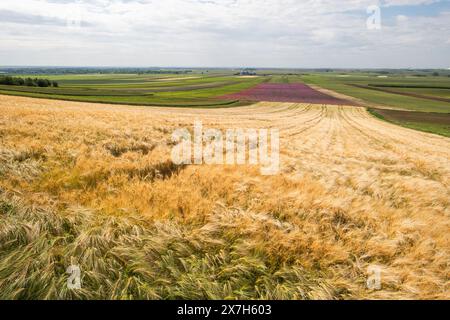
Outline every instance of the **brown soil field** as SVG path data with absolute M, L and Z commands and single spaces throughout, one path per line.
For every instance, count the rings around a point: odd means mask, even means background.
M 346 299 L 450 299 L 450 139 L 404 128 L 377 119 L 360 107 L 267 102 L 231 109 L 184 109 L 122 106 L 0 96 L 0 298 L 11 299 Z M 273 176 L 261 176 L 258 166 L 195 165 L 177 166 L 171 162 L 172 134 L 176 128 L 191 128 L 199 118 L 207 128 L 276 128 L 280 130 L 281 172 Z M 71 291 L 65 287 L 67 266 L 80 265 L 83 278 L 83 290 Z M 381 288 L 369 289 L 366 284 L 372 267 L 380 268 Z
M 382 116 L 388 120 L 393 121 L 397 121 L 420 122 L 437 124 L 450 125 L 450 114 L 440 113 L 421 112 L 405 111 L 385 109 L 377 109 L 373 108 L 374 111 Z

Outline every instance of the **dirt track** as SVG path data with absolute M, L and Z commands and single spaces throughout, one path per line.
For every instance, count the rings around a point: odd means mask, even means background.
M 10 190 L 18 189 L 31 200 L 44 206 L 48 200 L 106 211 L 118 208 L 139 213 L 153 219 L 173 219 L 173 212 L 178 212 L 184 223 L 210 220 L 210 213 L 219 202 L 224 206 L 257 214 L 268 223 L 263 235 L 258 233 L 248 235 L 262 242 L 261 249 L 270 256 L 301 265 L 306 270 L 320 274 L 327 288 L 315 298 L 450 298 L 448 283 L 450 256 L 449 252 L 450 208 L 450 139 L 403 128 L 378 120 L 359 107 L 329 106 L 268 102 L 235 109 L 181 109 L 115 106 L 0 96 L 0 146 L 4 151 L 31 148 L 45 152 L 49 164 L 70 153 L 72 166 L 66 169 L 71 182 L 79 171 L 105 180 L 96 182 L 95 189 L 67 189 L 64 176 L 35 184 L 29 183 L 20 171 L 7 172 L 12 182 L 2 181 L 0 187 Z M 203 119 L 204 126 L 218 128 L 279 128 L 281 135 L 281 174 L 264 178 L 253 167 L 190 166 L 173 177 L 154 182 L 141 179 L 137 175 L 115 176 L 116 172 L 135 172 L 150 163 L 162 163 L 169 159 L 171 134 L 175 128 L 192 126 L 195 119 Z M 368 291 L 365 286 L 367 268 L 372 265 L 382 266 L 382 291 Z M 130 147 L 124 156 L 112 156 L 104 146 L 112 141 L 122 148 L 138 143 L 153 144 L 147 156 Z M 246 227 L 256 226 L 259 220 L 252 220 Z M 115 185 L 113 197 L 109 192 L 111 183 Z

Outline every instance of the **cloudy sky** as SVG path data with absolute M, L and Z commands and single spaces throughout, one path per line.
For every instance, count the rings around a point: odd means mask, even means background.
M 306 67 L 435 68 L 450 68 L 450 0 L 224 0 L 0 0 L 0 65 L 109 66 L 173 66 L 196 67 Z M 373 5 L 380 7 L 381 30 L 378 25 L 377 13 Z

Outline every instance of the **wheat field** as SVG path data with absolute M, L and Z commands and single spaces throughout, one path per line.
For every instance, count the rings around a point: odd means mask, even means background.
M 180 109 L 119 106 L 0 96 L 0 299 L 450 299 L 450 139 L 398 127 L 372 117 L 364 108 L 264 102 L 247 107 L 224 109 Z M 172 132 L 178 128 L 190 128 L 199 118 L 207 128 L 275 128 L 280 130 L 281 170 L 277 176 L 262 176 L 257 166 L 190 165 L 178 166 L 171 162 Z M 66 268 L 78 264 L 82 273 L 82 289 L 68 290 Z M 367 288 L 368 270 L 374 266 L 381 270 L 381 289 Z

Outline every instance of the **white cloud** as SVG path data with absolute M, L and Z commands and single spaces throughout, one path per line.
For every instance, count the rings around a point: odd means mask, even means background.
M 415 5 L 426 5 L 434 3 L 440 2 L 440 0 L 385 0 L 384 3 L 385 6 L 401 6 L 410 5 L 408 6 Z
M 450 22 L 449 15 L 444 13 L 436 17 L 419 17 L 407 19 L 405 15 L 398 15 L 394 26 L 386 26 L 380 31 L 369 31 L 366 27 L 366 7 L 373 4 L 374 0 L 305 0 L 110 0 L 78 1 L 36 0 L 7 1 L 0 1 L 0 61 L 7 64 L 110 65 L 207 65 L 236 66 L 240 65 L 318 67 L 333 63 L 337 66 L 402 66 L 406 63 L 419 65 L 425 62 L 424 58 L 417 56 L 423 47 L 434 46 L 440 54 L 429 64 L 443 64 L 449 52 L 447 41 Z M 384 0 L 384 8 L 406 5 L 421 5 L 436 2 L 432 0 Z M 81 29 L 67 28 L 68 22 L 81 21 Z M 391 57 L 381 62 L 385 52 L 391 52 Z M 405 51 L 411 52 L 404 58 Z

